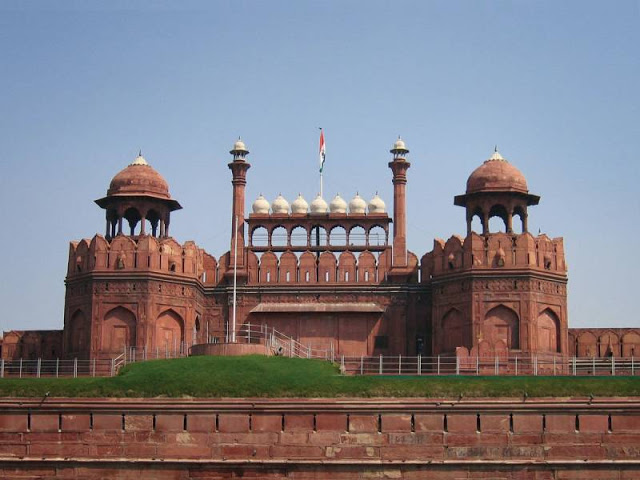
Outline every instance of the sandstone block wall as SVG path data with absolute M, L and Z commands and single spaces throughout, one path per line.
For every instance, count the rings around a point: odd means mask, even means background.
M 50 478 L 69 479 L 100 478 L 165 478 L 169 479 L 258 477 L 263 478 L 376 478 L 611 479 L 640 478 L 640 402 L 628 399 L 533 401 L 512 400 L 462 401 L 446 399 L 435 401 L 417 400 L 291 401 L 280 400 L 198 401 L 141 400 L 137 401 L 94 400 L 4 401 L 0 410 L 0 478 Z

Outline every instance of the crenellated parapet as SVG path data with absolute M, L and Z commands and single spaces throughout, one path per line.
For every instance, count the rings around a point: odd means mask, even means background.
M 496 272 L 517 269 L 526 269 L 566 276 L 567 268 L 564 252 L 563 238 L 549 238 L 545 233 L 535 237 L 529 233 L 517 234 L 496 233 L 485 235 L 480 235 L 473 232 L 465 238 L 455 235 L 451 236 L 446 242 L 441 239 L 435 239 L 433 250 L 422 257 L 421 264 L 421 283 L 429 283 L 432 278 L 470 271 L 492 271 Z
M 338 254 L 330 251 L 325 251 L 319 254 L 311 251 L 305 251 L 300 254 L 291 251 L 287 251 L 278 256 L 272 251 L 268 251 L 259 255 L 250 251 L 248 255 L 249 274 L 248 283 L 254 285 L 288 284 L 301 286 L 308 285 L 336 284 L 347 285 L 372 285 L 384 283 L 390 267 L 390 249 L 378 253 L 365 250 L 361 252 L 344 251 Z M 414 260 L 417 266 L 417 257 L 412 254 Z
M 216 258 L 210 255 L 192 241 L 188 241 L 181 245 L 171 237 L 157 238 L 150 235 L 142 235 L 135 237 L 119 235 L 110 240 L 99 234 L 92 238 L 70 243 L 67 279 L 70 280 L 88 273 L 125 272 L 148 272 L 170 274 L 182 277 L 194 278 L 205 284 L 216 285 L 221 277 Z

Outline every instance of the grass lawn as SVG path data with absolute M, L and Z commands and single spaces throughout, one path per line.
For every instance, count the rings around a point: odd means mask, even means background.
M 458 397 L 461 393 L 464 397 L 521 396 L 526 392 L 530 397 L 559 396 L 640 396 L 640 377 L 484 377 L 466 376 L 416 377 L 376 376 L 356 377 L 339 375 L 338 367 L 325 361 L 263 356 L 229 357 L 202 356 L 170 360 L 158 360 L 129 365 L 115 378 L 0 379 L 0 396 L 41 397 L 48 391 L 52 397 L 153 397 L 161 396 L 176 397 L 186 396 L 199 397 Z

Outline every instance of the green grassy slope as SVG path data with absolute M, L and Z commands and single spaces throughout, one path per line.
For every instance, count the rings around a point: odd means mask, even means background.
M 324 361 L 257 356 L 241 357 L 193 357 L 180 359 L 151 361 L 127 366 L 115 378 L 41 379 L 0 379 L 0 396 L 41 397 L 48 391 L 51 396 L 82 397 L 155 397 L 159 396 L 178 397 L 184 396 L 201 397 L 458 397 L 461 393 L 464 397 L 521 396 L 526 392 L 528 396 L 586 396 L 592 394 L 598 396 L 640 396 L 640 377 L 416 377 L 372 376 L 364 377 L 340 376 L 337 367 Z

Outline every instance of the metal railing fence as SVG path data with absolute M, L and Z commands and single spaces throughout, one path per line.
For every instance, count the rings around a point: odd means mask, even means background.
M 510 356 L 459 357 L 452 355 L 426 356 L 348 356 L 341 355 L 339 359 L 342 371 L 347 374 L 360 375 L 412 375 L 419 376 L 428 375 L 515 376 L 519 375 L 530 376 L 560 376 L 633 376 L 638 375 L 638 360 L 633 357 L 618 358 L 614 357 L 603 358 L 589 357 L 565 357 L 553 355 L 534 355 Z

